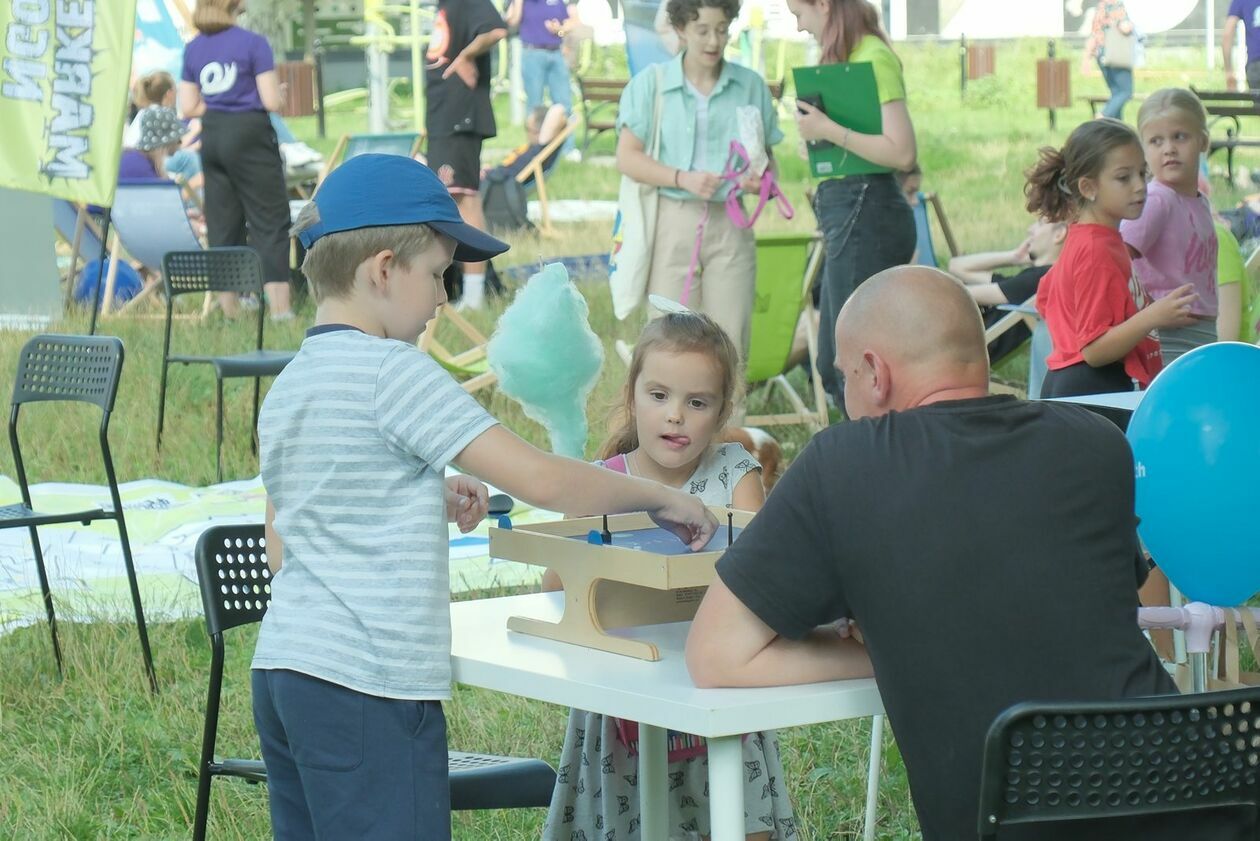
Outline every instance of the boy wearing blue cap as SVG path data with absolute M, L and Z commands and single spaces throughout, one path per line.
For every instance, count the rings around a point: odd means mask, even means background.
M 274 579 L 253 662 L 252 684 L 255 720 L 267 769 L 275 838 L 450 839 L 449 790 L 443 701 L 451 697 L 447 521 L 469 531 L 486 515 L 487 491 L 476 475 L 537 506 L 567 513 L 646 510 L 695 549 L 705 545 L 717 524 L 695 498 L 679 491 L 537 450 L 497 424 L 441 367 L 414 345 L 445 296 L 441 275 L 452 259 L 477 261 L 502 253 L 509 246 L 463 222 L 447 190 L 428 167 L 401 156 L 361 155 L 336 168 L 298 218 L 294 231 L 308 251 L 302 267 L 317 303 L 316 324 L 268 393 L 259 418 L 261 473 L 268 494 L 267 548 Z M 443 479 L 448 462 L 469 474 Z

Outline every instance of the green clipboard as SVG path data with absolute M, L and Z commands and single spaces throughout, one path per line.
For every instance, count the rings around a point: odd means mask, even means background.
M 797 96 L 821 95 L 826 115 L 840 125 L 862 134 L 882 134 L 882 112 L 873 66 L 870 62 L 851 62 L 792 68 Z M 829 145 L 820 148 L 810 143 L 807 147 L 812 176 L 827 178 L 849 175 L 892 172 L 891 168 L 877 165 L 837 146 Z

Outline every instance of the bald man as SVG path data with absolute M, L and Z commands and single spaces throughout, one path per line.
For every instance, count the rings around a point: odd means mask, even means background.
M 981 321 L 975 304 L 959 282 L 934 268 L 891 268 L 860 285 L 837 318 L 836 367 L 844 376 L 848 421 L 817 434 L 780 481 L 761 511 L 722 558 L 690 632 L 686 655 L 692 676 L 700 687 L 782 685 L 875 675 L 902 754 L 925 841 L 975 839 L 983 740 L 997 713 L 1020 700 L 1107 699 L 1176 691 L 1136 624 L 1137 588 L 1146 576 L 1135 534 L 1133 461 L 1126 440 L 1113 424 L 1078 407 L 988 395 L 988 363 Z M 847 616 L 858 623 L 866 647 L 824 625 Z M 991 500 L 1000 493 L 1003 515 L 995 518 Z M 1198 829 L 1184 837 L 1219 838 Z

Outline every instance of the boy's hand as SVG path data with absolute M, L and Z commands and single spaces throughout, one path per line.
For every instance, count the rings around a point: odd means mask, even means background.
M 488 513 L 488 491 L 485 485 L 471 476 L 460 474 L 446 478 L 446 511 L 448 522 L 456 523 L 461 533 L 467 533 L 473 530 Z
M 1030 252 L 1031 246 L 1031 236 L 1022 242 L 1012 253 L 1012 265 L 1023 266 L 1030 266 L 1032 263 Z
M 654 522 L 677 536 L 694 551 L 701 551 L 712 537 L 718 525 L 717 520 L 704 504 L 696 497 L 678 490 L 662 488 L 666 495 L 664 504 L 649 513 Z

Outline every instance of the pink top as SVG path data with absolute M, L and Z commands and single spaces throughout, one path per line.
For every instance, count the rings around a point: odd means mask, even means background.
M 1126 244 L 1137 252 L 1133 264 L 1139 282 L 1152 299 L 1159 299 L 1185 283 L 1193 283 L 1198 297 L 1191 310 L 1196 316 L 1215 318 L 1218 309 L 1216 275 L 1218 247 L 1209 202 L 1203 195 L 1183 196 L 1161 182 L 1153 181 L 1149 184 L 1146 203 L 1140 219 L 1122 221 L 1119 231 Z

